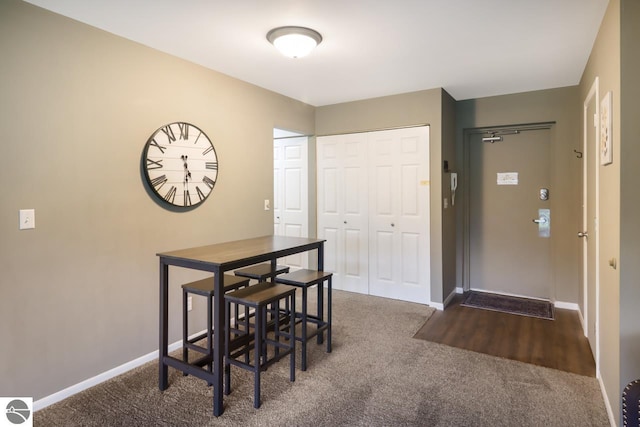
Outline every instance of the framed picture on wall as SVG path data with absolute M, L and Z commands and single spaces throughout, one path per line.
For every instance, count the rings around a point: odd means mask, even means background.
M 613 160 L 612 151 L 612 106 L 611 91 L 608 91 L 601 101 L 600 108 L 600 161 L 601 165 L 611 164 Z

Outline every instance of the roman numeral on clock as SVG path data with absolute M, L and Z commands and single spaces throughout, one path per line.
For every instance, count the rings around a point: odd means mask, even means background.
M 173 202 L 174 202 L 177 190 L 175 186 L 171 186 L 171 187 L 164 197 L 165 200 L 173 204 Z
M 167 137 L 169 141 L 169 143 L 176 141 L 176 137 L 170 125 L 160 128 Z
M 213 146 L 209 146 L 206 150 L 203 151 L 202 155 L 206 155 L 211 152 L 213 151 Z
M 196 191 L 200 201 L 204 200 L 206 197 L 203 192 L 202 192 L 198 186 L 196 186 Z
M 189 133 L 189 128 L 190 128 L 189 124 L 185 123 L 180 123 L 180 122 L 176 124 L 178 125 L 180 132 L 180 139 L 185 140 L 186 140 L 190 137 L 188 135 Z
M 163 155 L 166 148 L 158 144 L 158 142 L 154 139 L 152 139 L 151 143 L 150 141 L 150 146 L 153 146 L 160 150 L 163 153 Z
M 191 201 L 190 194 L 188 190 L 185 190 L 184 193 L 184 206 L 191 206 Z
M 206 162 L 205 165 L 206 169 L 214 170 L 218 170 L 218 162 Z
M 168 180 L 165 174 L 162 175 L 155 178 L 151 179 L 151 183 L 154 188 L 155 188 L 157 192 Z
M 207 176 L 204 176 L 202 180 L 211 190 L 216 182 Z
M 147 169 L 151 170 L 155 169 L 159 169 L 163 167 L 162 160 L 162 159 L 156 161 L 151 159 L 147 158 Z

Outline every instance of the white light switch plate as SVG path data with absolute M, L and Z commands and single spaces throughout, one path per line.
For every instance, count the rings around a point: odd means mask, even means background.
M 269 199 L 265 199 L 264 202 L 264 210 L 266 211 L 270 210 L 270 201 Z
M 31 229 L 35 229 L 35 209 L 24 209 L 19 211 L 19 230 Z

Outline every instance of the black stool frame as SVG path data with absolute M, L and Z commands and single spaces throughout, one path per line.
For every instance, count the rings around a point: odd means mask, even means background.
M 230 365 L 234 365 L 254 372 L 254 408 L 260 408 L 260 374 L 269 366 L 285 356 L 290 354 L 290 381 L 295 381 L 295 338 L 294 329 L 289 326 L 295 323 L 295 287 L 280 285 L 269 282 L 264 282 L 240 290 L 225 294 L 225 306 L 226 310 L 225 323 L 226 328 L 225 339 L 225 383 L 224 392 L 227 396 L 231 391 Z M 229 313 L 231 304 L 238 304 L 244 307 L 245 313 L 243 321 L 232 327 Z M 278 309 L 267 310 L 271 304 L 277 307 L 282 300 L 292 307 L 287 316 L 281 316 Z M 252 307 L 255 311 L 253 325 L 249 322 L 249 311 Z M 271 321 L 267 321 L 267 311 L 274 311 Z M 269 357 L 268 346 L 274 347 L 273 355 Z M 273 330 L 273 339 L 268 336 L 269 330 Z M 253 363 L 250 359 L 250 353 L 253 349 Z M 282 343 L 279 338 L 286 338 Z M 253 334 L 250 327 L 253 326 Z
M 317 343 L 322 344 L 325 329 L 327 333 L 326 353 L 331 353 L 331 330 L 332 308 L 332 273 L 323 271 L 303 269 L 279 276 L 278 275 L 275 282 L 297 287 L 302 288 L 302 311 L 295 316 L 300 319 L 297 323 L 301 323 L 301 335 L 295 338 L 301 342 L 302 348 L 301 370 L 306 372 L 307 366 L 307 341 L 317 335 Z M 308 288 L 317 285 L 317 306 L 316 315 L 308 314 L 307 293 Z M 327 318 L 324 320 L 324 282 L 327 281 Z M 309 322 L 316 325 L 316 329 L 309 332 L 307 327 Z
M 214 277 L 210 277 L 189 283 L 182 284 L 183 298 L 183 362 L 188 363 L 188 350 L 193 350 L 205 355 L 191 363 L 194 365 L 201 366 L 207 365 L 210 372 L 212 368 L 213 356 L 212 347 L 213 349 L 213 314 L 212 309 L 214 293 Z M 207 297 L 207 328 L 204 332 L 193 337 L 189 338 L 188 333 L 188 293 Z M 249 279 L 227 274 L 225 276 L 225 292 L 231 292 L 249 286 Z M 207 341 L 206 347 L 195 344 L 206 337 Z M 236 305 L 236 318 L 238 309 Z M 187 371 L 182 374 L 187 376 Z

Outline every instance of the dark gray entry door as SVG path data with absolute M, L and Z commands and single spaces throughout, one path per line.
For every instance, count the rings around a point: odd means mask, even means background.
M 553 190 L 550 186 L 550 129 L 536 129 L 503 136 L 503 140 L 492 143 L 482 142 L 483 134 L 470 134 L 469 139 L 469 283 L 470 289 L 535 298 L 548 299 L 552 298 L 551 247 L 550 241 L 553 235 L 553 211 L 545 223 L 540 220 L 539 209 L 550 209 L 550 201 L 541 199 L 541 189 L 548 190 L 549 198 L 553 197 Z

